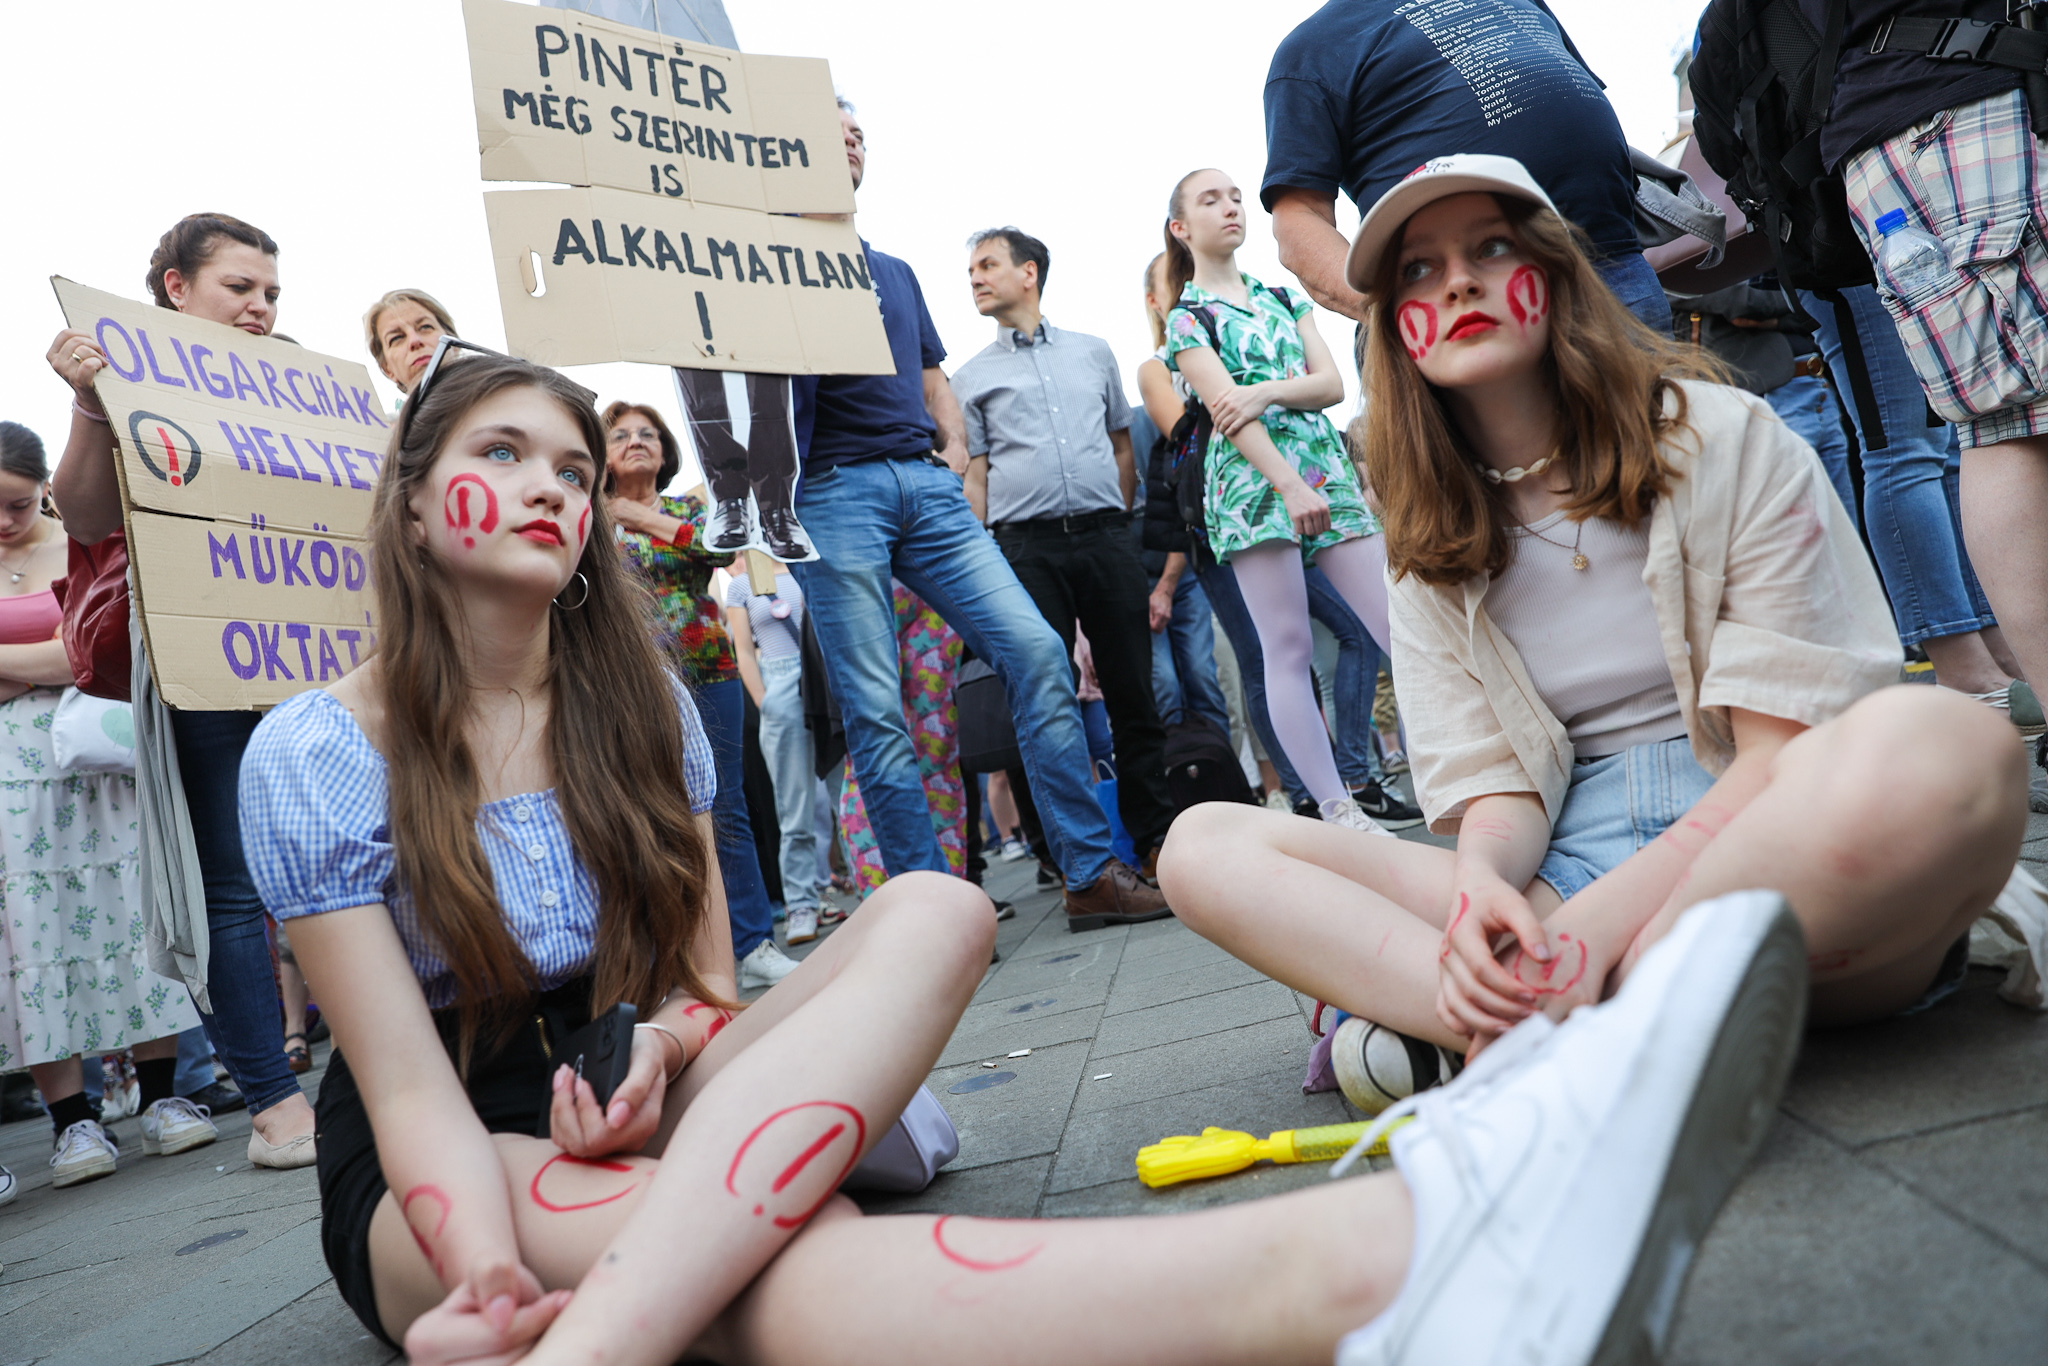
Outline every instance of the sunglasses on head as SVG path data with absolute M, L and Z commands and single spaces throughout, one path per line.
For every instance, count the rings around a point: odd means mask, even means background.
M 516 358 L 467 341 L 445 332 L 437 342 L 435 349 L 419 380 L 401 408 L 395 451 L 402 451 L 405 447 L 413 414 L 424 406 L 428 393 L 448 361 L 452 351 L 465 351 L 512 361 Z M 592 391 L 574 386 L 585 402 L 594 405 L 596 396 Z

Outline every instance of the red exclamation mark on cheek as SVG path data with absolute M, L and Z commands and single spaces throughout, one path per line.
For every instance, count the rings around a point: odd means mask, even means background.
M 182 475 L 179 468 L 176 446 L 164 428 L 160 426 L 156 428 L 167 455 L 168 481 L 174 487 L 182 485 Z

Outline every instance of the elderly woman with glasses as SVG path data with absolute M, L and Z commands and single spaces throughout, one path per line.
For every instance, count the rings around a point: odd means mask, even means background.
M 773 942 L 773 918 L 743 793 L 744 692 L 735 651 L 710 585 L 712 570 L 729 562 L 730 555 L 710 551 L 702 539 L 706 504 L 696 496 L 662 494 L 681 466 L 680 446 L 663 419 L 652 407 L 618 401 L 602 414 L 607 435 L 605 494 L 622 552 L 652 588 L 667 626 L 666 650 L 702 709 L 716 762 L 718 791 L 714 811 L 717 854 L 726 889 L 740 990 L 771 986 L 796 967 Z

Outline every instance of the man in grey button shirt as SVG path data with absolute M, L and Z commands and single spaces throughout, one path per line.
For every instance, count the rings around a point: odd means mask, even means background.
M 969 277 L 977 309 L 998 322 L 996 341 L 957 370 L 951 381 L 966 420 L 969 457 L 967 493 L 1040 611 L 1072 650 L 1077 622 L 1088 637 L 1115 741 L 1120 814 L 1147 871 L 1173 817 L 1164 784 L 1164 735 L 1154 699 L 1147 597 L 1149 585 L 1128 529 L 1139 480 L 1129 433 L 1131 414 L 1114 357 L 1102 339 L 1054 328 L 1039 312 L 1050 257 L 1044 244 L 1013 226 L 978 233 L 970 243 Z M 1020 802 L 1029 801 L 1028 788 L 1018 786 Z

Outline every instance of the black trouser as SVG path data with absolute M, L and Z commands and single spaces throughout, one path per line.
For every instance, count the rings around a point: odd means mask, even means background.
M 789 412 L 789 381 L 786 375 L 746 373 L 751 422 L 747 446 L 735 440 L 722 371 L 677 369 L 690 425 L 711 496 L 719 503 L 745 498 L 750 489 L 759 508 L 788 508 L 798 465 Z
M 1134 550 L 1126 518 L 1100 515 L 1066 520 L 1083 526 L 1069 531 L 1057 520 L 997 525 L 995 538 L 1024 588 L 1072 653 L 1077 622 L 1088 639 L 1115 741 L 1120 815 L 1141 857 L 1163 841 L 1174 816 L 1164 784 L 1164 730 L 1158 715 L 1152 679 L 1152 648 L 1148 606 L 1149 582 Z M 1021 810 L 1028 798 L 1028 786 L 1016 783 L 1012 775 Z

